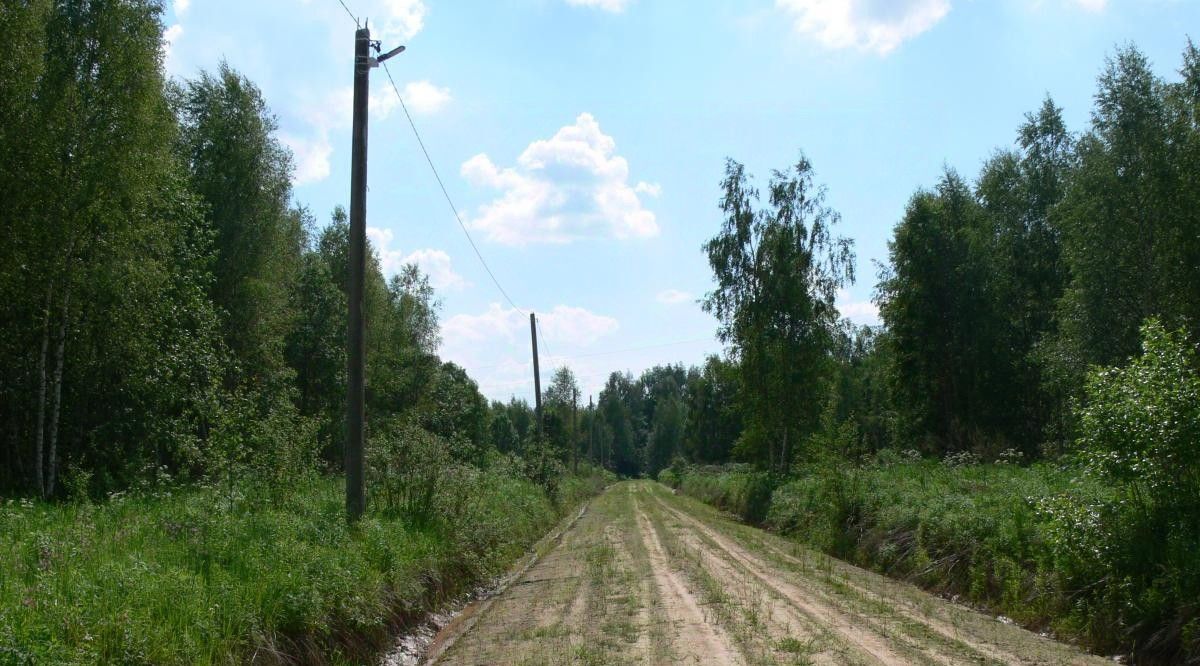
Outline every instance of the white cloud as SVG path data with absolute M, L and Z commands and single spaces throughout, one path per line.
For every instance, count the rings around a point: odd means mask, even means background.
M 390 229 L 368 226 L 367 235 L 379 259 L 381 269 L 386 276 L 394 275 L 406 264 L 415 263 L 425 275 L 429 277 L 430 283 L 437 291 L 455 291 L 467 288 L 471 284 L 453 269 L 451 258 L 445 251 L 430 248 L 420 249 L 407 253 L 391 247 L 396 235 Z
M 477 380 L 483 393 L 497 399 L 517 394 L 531 399 L 533 390 L 529 319 L 528 314 L 494 303 L 478 314 L 458 313 L 443 322 L 440 356 L 466 368 L 471 377 Z M 584 395 L 599 388 L 612 365 L 613 357 L 572 359 L 577 355 L 590 353 L 597 343 L 610 337 L 620 328 L 616 319 L 592 312 L 585 308 L 559 304 L 547 312 L 538 312 L 539 350 L 543 388 L 548 383 L 554 368 L 567 364 L 575 371 Z
M 176 18 L 182 17 L 188 10 L 192 0 L 176 0 L 173 4 L 173 11 Z
M 950 10 L 950 0 L 776 0 L 776 6 L 793 16 L 796 32 L 814 37 L 824 46 L 835 49 L 854 48 L 886 55 L 908 40 L 928 30 L 945 17 Z M 1075 0 L 1082 2 L 1096 2 L 1099 0 Z
M 383 20 L 373 27 L 373 38 L 381 40 L 386 48 L 390 49 L 407 41 L 417 34 L 424 26 L 424 20 L 427 13 L 427 8 L 422 0 L 383 0 L 379 5 L 383 10 Z
M 627 8 L 631 0 L 567 0 L 567 4 L 574 6 L 594 8 L 613 13 L 621 13 Z
M 459 291 L 471 286 L 469 282 L 454 271 L 450 257 L 446 252 L 438 249 L 425 248 L 413 251 L 402 258 L 401 265 L 412 263 L 417 265 L 423 273 L 429 276 L 430 283 L 435 289 L 443 291 Z
M 297 185 L 302 185 L 318 182 L 328 177 L 330 170 L 330 159 L 333 149 L 326 132 L 321 132 L 313 137 L 301 137 L 286 133 L 280 133 L 279 137 L 281 142 L 291 150 L 294 158 L 295 168 L 294 179 Z
M 616 331 L 619 327 L 618 321 L 614 318 L 593 313 L 584 308 L 558 305 L 550 313 L 538 316 L 539 327 L 548 341 L 585 347 L 590 346 L 602 338 Z
M 657 197 L 661 195 L 661 185 L 657 183 L 653 184 L 642 181 L 639 181 L 634 188 L 635 193 L 644 193 L 652 197 Z
M 881 323 L 878 306 L 869 300 L 861 301 L 854 301 L 848 291 L 839 288 L 837 295 L 836 305 L 842 317 L 848 319 L 855 324 L 864 325 L 876 325 Z
M 348 129 L 352 124 L 353 86 L 343 86 L 319 96 L 301 96 L 296 106 L 300 108 L 299 117 L 309 125 L 309 136 L 303 137 L 292 134 L 281 135 L 281 139 L 291 148 L 296 160 L 296 183 L 300 185 L 318 182 L 330 174 L 329 159 L 333 151 L 330 136 L 333 131 Z M 452 99 L 448 88 L 440 88 L 426 81 L 409 83 L 403 90 L 410 108 L 414 113 L 429 114 L 441 109 Z M 387 119 L 400 105 L 391 86 L 377 87 L 369 96 L 369 113 L 374 120 Z
M 472 344 L 499 336 L 510 341 L 527 338 L 529 331 L 528 315 L 517 310 L 492 303 L 486 311 L 478 315 L 460 314 L 451 317 L 445 321 L 442 332 L 445 346 Z M 568 344 L 580 347 L 586 347 L 619 329 L 619 322 L 614 318 L 593 313 L 585 308 L 557 304 L 549 313 L 538 313 L 539 336 L 550 343 Z
M 444 107 L 451 99 L 450 89 L 446 88 L 440 88 L 427 81 L 423 80 L 408 83 L 401 93 L 411 111 L 418 114 L 432 114 Z M 395 100 L 395 94 L 389 96 L 390 100 Z
M 658 302 L 669 305 L 673 305 L 683 303 L 692 300 L 692 296 L 690 293 L 676 289 L 666 289 L 657 294 L 656 299 Z
M 472 227 L 485 232 L 490 240 L 509 245 L 522 245 L 535 242 L 566 243 L 580 238 L 604 236 L 620 239 L 653 237 L 659 232 L 654 213 L 642 207 L 638 192 L 655 195 L 659 186 L 645 183 L 630 187 L 628 162 L 615 153 L 616 145 L 612 137 L 604 134 L 592 114 L 582 112 L 573 124 L 563 127 L 551 139 L 534 141 L 518 156 L 516 167 L 498 168 L 486 154 L 478 154 L 463 163 L 460 172 L 472 185 L 499 190 L 503 193 L 491 202 L 481 206 L 470 223 Z
M 166 28 L 163 33 L 164 49 L 164 57 L 167 69 L 170 70 L 170 64 L 174 45 L 183 34 L 184 30 L 181 24 L 176 23 Z

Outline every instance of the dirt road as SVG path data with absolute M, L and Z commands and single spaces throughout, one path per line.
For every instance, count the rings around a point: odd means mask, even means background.
M 846 564 L 767 533 L 728 520 L 710 508 L 649 481 L 629 481 L 612 486 L 500 595 L 470 610 L 438 636 L 428 658 L 436 664 L 925 664 L 1105 664 L 1109 662 L 934 597 L 917 589 Z

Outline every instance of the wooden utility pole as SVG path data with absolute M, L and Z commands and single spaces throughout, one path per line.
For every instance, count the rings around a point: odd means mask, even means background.
M 530 320 L 532 348 L 535 389 L 535 411 L 537 426 L 538 441 L 540 445 L 543 435 L 542 402 L 541 394 L 539 362 L 537 340 L 536 318 L 534 313 L 530 313 Z
M 371 42 L 369 28 L 356 29 L 355 44 L 353 99 L 351 189 L 349 223 L 348 330 L 347 438 L 345 449 L 346 497 L 347 517 L 352 523 L 360 518 L 365 508 L 364 467 L 365 413 L 365 329 L 364 296 L 366 244 L 367 146 L 369 83 L 370 69 L 405 50 L 400 46 L 377 58 L 371 56 L 371 49 L 379 50 L 379 42 Z
M 577 388 L 572 387 L 572 411 L 571 446 L 573 474 L 578 472 L 578 449 L 577 426 L 577 412 L 578 392 Z
M 372 65 L 370 33 L 366 27 L 356 30 L 354 71 L 349 248 L 347 434 L 345 453 L 346 505 L 348 519 L 352 522 L 360 519 L 365 507 L 364 470 L 365 390 L 364 386 L 365 366 L 364 352 L 365 336 L 364 295 L 366 227 L 367 119 L 370 69 Z

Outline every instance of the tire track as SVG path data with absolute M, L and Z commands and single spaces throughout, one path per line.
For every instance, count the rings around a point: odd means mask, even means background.
M 762 578 L 776 580 L 794 590 L 787 598 L 805 598 L 805 592 L 825 599 L 822 604 L 858 625 L 879 626 L 874 620 L 850 609 L 840 608 L 836 585 L 889 609 L 905 621 L 900 629 L 909 635 L 904 642 L 911 648 L 936 651 L 923 653 L 926 657 L 942 663 L 1045 664 L 1102 664 L 1107 662 L 1015 627 L 1000 624 L 988 617 L 963 609 L 964 614 L 978 631 L 984 627 L 1019 635 L 1006 642 L 1012 644 L 1022 639 L 1034 648 L 1023 654 L 996 644 L 995 640 L 981 639 L 943 617 L 944 607 L 949 603 L 916 590 L 916 594 L 928 596 L 937 618 L 919 611 L 915 603 L 900 601 L 849 579 L 846 574 L 853 566 L 830 557 L 830 580 L 822 581 L 816 577 L 801 575 L 812 565 L 761 539 L 755 541 L 772 552 L 776 559 L 799 565 L 802 570 L 788 569 L 763 559 L 702 520 L 671 505 L 652 491 L 651 496 L 668 512 L 690 525 L 735 561 L 756 572 Z M 901 583 L 880 577 L 882 587 L 892 589 Z M 836 566 L 839 575 L 834 580 L 832 570 Z M 780 580 L 785 572 L 791 580 Z M 925 642 L 924 646 L 911 642 L 915 640 Z M 914 629 L 926 636 L 913 635 Z M 864 570 L 863 575 L 876 576 Z
M 793 582 L 782 579 L 774 568 L 729 538 L 688 514 L 668 504 L 653 493 L 649 493 L 665 510 L 694 529 L 729 561 L 756 578 L 766 588 L 785 599 L 808 617 L 837 634 L 842 640 L 884 664 L 892 666 L 919 661 L 950 666 L 956 663 L 954 656 L 908 639 L 889 635 L 876 619 L 840 606 L 837 601 L 812 589 L 805 590 Z M 979 663 L 979 659 L 972 659 L 971 663 Z M 818 601 L 817 596 L 826 597 Z
M 646 546 L 654 579 L 671 625 L 677 628 L 672 644 L 677 658 L 677 663 L 700 663 L 745 664 L 744 659 L 727 634 L 713 623 L 708 622 L 697 599 L 671 565 L 670 560 L 657 532 L 636 498 L 634 504 L 640 534 Z

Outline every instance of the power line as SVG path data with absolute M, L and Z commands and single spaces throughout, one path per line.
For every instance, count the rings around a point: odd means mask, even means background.
M 528 314 L 514 302 L 500 283 L 483 257 L 460 215 L 427 149 L 408 109 L 385 62 L 383 68 L 388 78 L 389 82 L 399 101 L 410 126 L 432 172 L 444 196 L 458 223 L 479 261 L 497 288 L 512 307 L 523 314 Z
M 706 337 L 636 346 L 604 351 L 561 357 L 557 360 L 566 361 L 571 361 L 586 358 L 619 354 L 628 352 L 639 351 L 712 341 L 714 339 Z M 476 370 L 484 370 L 509 365 L 509 362 L 475 367 Z M 523 362 L 518 367 L 528 367 L 532 362 Z M 547 352 L 547 358 L 553 356 Z
M 357 27 L 361 27 L 361 24 L 359 20 L 349 8 L 343 0 L 337 0 L 338 2 L 350 17 L 355 23 Z
M 537 317 L 538 326 L 537 331 L 540 346 L 545 350 L 545 356 L 547 360 L 551 359 L 554 355 L 549 349 L 544 337 L 545 332 L 540 317 Z

